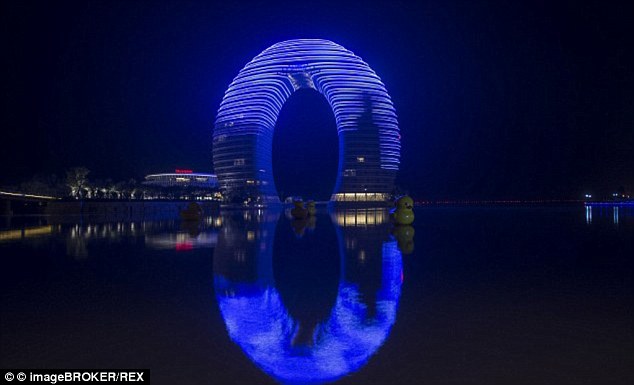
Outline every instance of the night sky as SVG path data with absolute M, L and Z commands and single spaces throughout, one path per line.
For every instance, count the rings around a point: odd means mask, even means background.
M 580 198 L 584 192 L 608 193 L 621 187 L 634 191 L 634 2 L 476 2 L 422 2 L 402 1 L 345 3 L 274 2 L 121 2 L 1 2 L 3 86 L 2 137 L 0 147 L 0 185 L 14 184 L 37 173 L 63 175 L 65 168 L 84 164 L 95 178 L 142 179 L 145 174 L 184 168 L 212 172 L 211 135 L 215 115 L 225 90 L 240 69 L 258 53 L 278 41 L 295 38 L 321 38 L 335 41 L 364 59 L 383 80 L 395 104 L 402 134 L 401 168 L 397 183 L 419 199 Z M 282 111 L 274 140 L 274 170 L 279 189 L 289 193 L 308 190 L 330 193 L 336 170 L 337 144 L 334 118 L 325 99 L 311 91 L 294 94 Z

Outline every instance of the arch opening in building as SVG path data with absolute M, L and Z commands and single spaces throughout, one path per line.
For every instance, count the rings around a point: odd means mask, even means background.
M 303 88 L 312 88 L 324 96 L 333 110 L 339 138 L 339 157 L 337 178 L 331 201 L 383 202 L 389 199 L 400 158 L 400 136 L 395 109 L 383 83 L 373 70 L 360 58 L 339 45 L 327 40 L 313 39 L 298 39 L 277 43 L 260 53 L 240 71 L 227 90 L 218 111 L 213 134 L 213 163 L 220 187 L 229 199 L 250 199 L 264 204 L 280 202 L 273 177 L 272 162 L 272 141 L 276 120 L 283 105 L 294 92 Z
M 318 201 L 328 201 L 333 191 L 338 173 L 339 150 L 337 128 L 333 112 L 326 99 L 318 92 L 312 89 L 306 88 L 294 92 L 284 105 L 277 119 L 273 136 L 272 159 L 274 182 L 280 199 L 288 201 L 296 197 Z

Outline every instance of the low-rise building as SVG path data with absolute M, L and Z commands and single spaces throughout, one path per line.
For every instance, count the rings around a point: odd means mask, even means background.
M 146 176 L 142 184 L 150 186 L 167 187 L 189 187 L 205 189 L 218 189 L 218 180 L 215 174 L 199 173 L 194 173 L 192 170 L 176 169 L 174 173 L 151 174 Z

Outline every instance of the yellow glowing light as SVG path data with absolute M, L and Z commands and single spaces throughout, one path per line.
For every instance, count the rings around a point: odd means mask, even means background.
M 21 239 L 39 236 L 46 235 L 52 233 L 53 226 L 40 226 L 42 227 L 27 228 L 23 230 L 18 230 L 0 231 L 0 242 L 5 241 L 19 240 Z
M 57 200 L 62 199 L 56 197 L 39 195 L 29 194 L 19 193 L 15 193 L 0 191 L 0 195 L 4 195 L 20 197 L 31 198 L 43 199 L 52 200 Z

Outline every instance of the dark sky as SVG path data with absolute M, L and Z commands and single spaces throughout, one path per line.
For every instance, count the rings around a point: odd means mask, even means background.
M 318 3 L 304 2 L 197 2 L 83 1 L 78 3 L 5 1 L 1 2 L 3 83 L 2 138 L 0 148 L 0 184 L 11 184 L 40 172 L 62 174 L 67 167 L 85 164 L 95 178 L 140 179 L 147 173 L 169 171 L 177 167 L 211 171 L 211 132 L 216 111 L 228 84 L 251 58 L 277 41 L 293 38 L 325 38 L 341 44 L 363 58 L 383 80 L 395 104 L 402 133 L 402 164 L 398 182 L 418 198 L 578 198 L 584 191 L 607 192 L 621 186 L 634 191 L 634 59 L 632 53 L 634 30 L 634 2 L 483 2 L 409 1 Z M 276 178 L 285 178 L 283 189 L 292 191 L 298 169 L 317 180 L 332 181 L 336 166 L 334 119 L 324 101 L 307 93 L 297 93 L 283 109 L 274 145 L 283 152 L 274 159 Z M 299 169 L 295 161 L 305 153 L 296 138 L 312 143 L 311 158 Z M 327 167 L 320 167 L 319 148 L 324 148 Z

